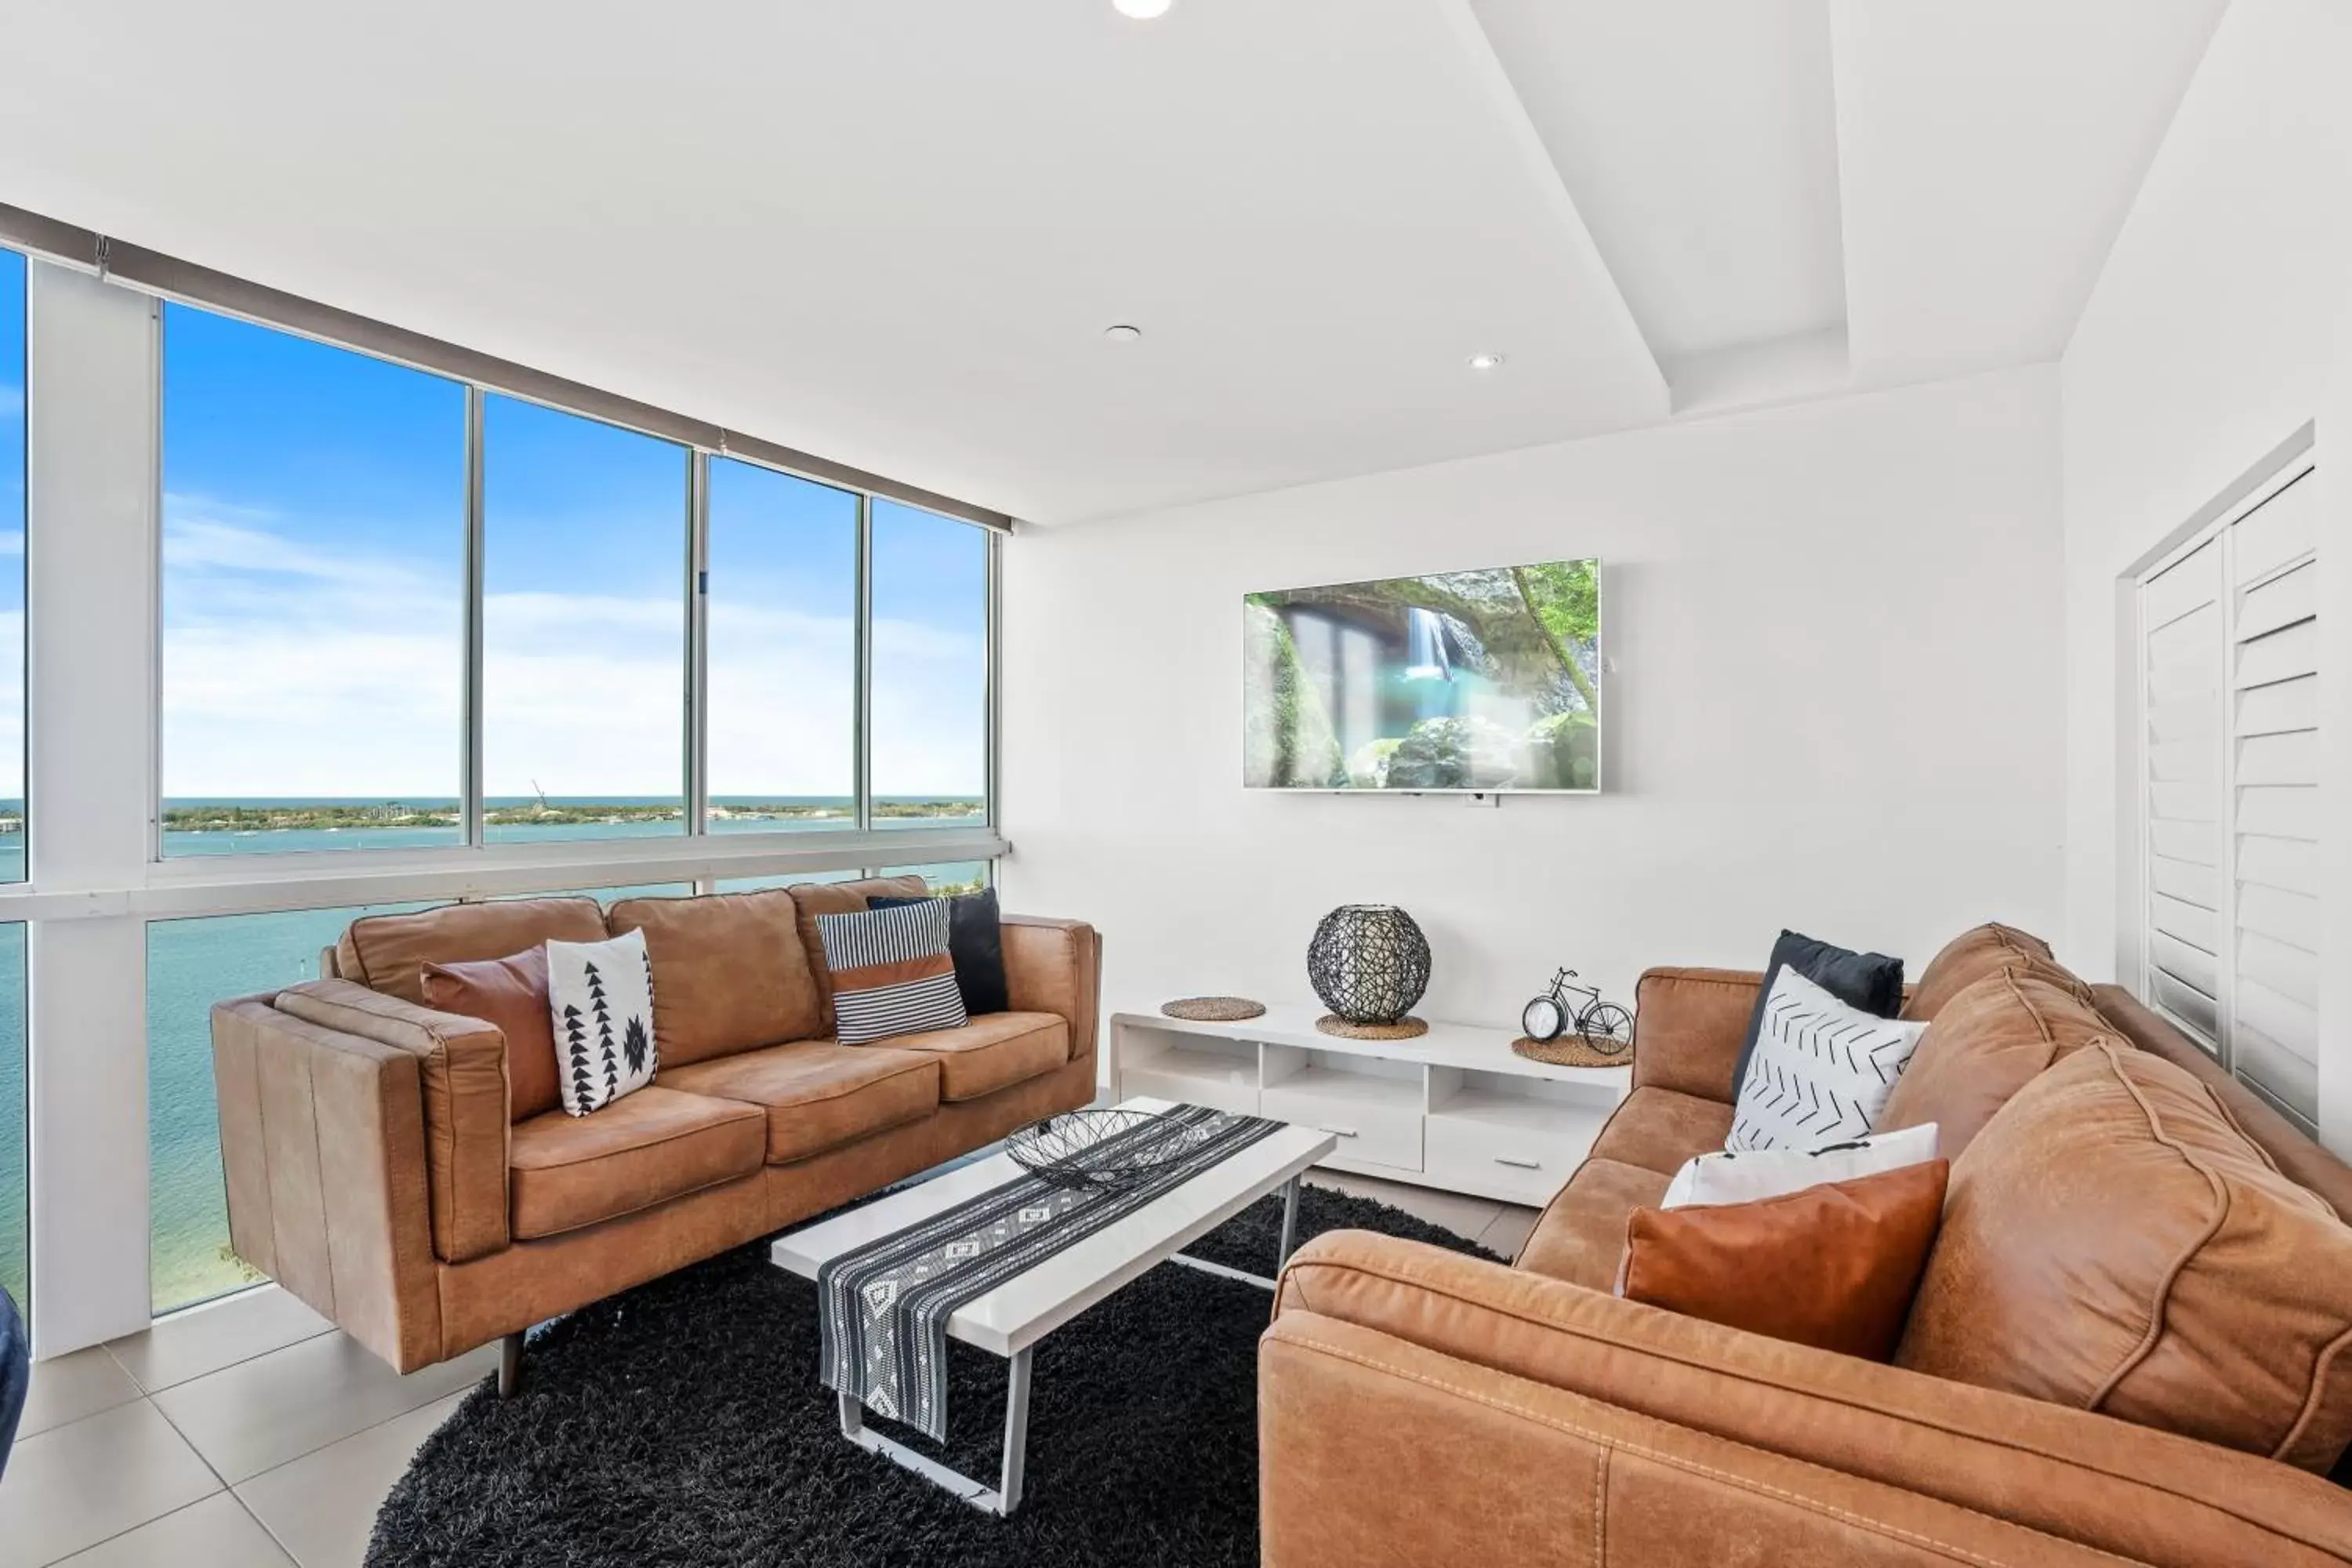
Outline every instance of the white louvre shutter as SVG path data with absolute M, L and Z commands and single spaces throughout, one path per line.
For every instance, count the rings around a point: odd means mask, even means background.
M 2145 907 L 2143 995 L 2223 1059 L 2239 1078 L 2307 1126 L 2315 1121 L 2319 983 L 2318 773 L 2321 705 L 2315 558 L 2317 492 L 2306 461 L 2193 547 L 2146 578 L 2141 587 Z

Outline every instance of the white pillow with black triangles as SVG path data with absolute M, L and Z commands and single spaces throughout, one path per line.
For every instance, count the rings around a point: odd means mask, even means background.
M 544 945 L 562 1105 L 572 1116 L 586 1116 L 651 1081 L 657 1068 L 650 963 L 642 931 L 635 931 L 604 942 L 578 943 L 550 940 Z
M 1813 1150 L 1858 1139 L 1870 1133 L 1896 1081 L 1916 1047 L 1927 1023 L 1881 1017 L 1844 1004 L 1790 965 L 1777 971 L 1766 1005 L 1755 1051 L 1738 1089 L 1733 1124 L 1724 1148 L 1735 1152 L 1771 1149 Z

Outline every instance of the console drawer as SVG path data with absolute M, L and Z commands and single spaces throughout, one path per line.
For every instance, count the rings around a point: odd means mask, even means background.
M 1420 1171 L 1423 1164 L 1422 1117 L 1417 1109 L 1370 1104 L 1360 1098 L 1321 1094 L 1309 1090 L 1271 1085 L 1261 1091 L 1261 1114 L 1271 1119 L 1333 1132 L 1338 1142 L 1332 1158 L 1345 1162 L 1384 1166 L 1403 1171 Z
M 1431 1178 L 1446 1186 L 1540 1206 L 1549 1202 L 1585 1159 L 1602 1118 L 1570 1118 L 1554 1131 L 1501 1125 L 1487 1120 L 1433 1114 L 1426 1119 L 1426 1170 Z

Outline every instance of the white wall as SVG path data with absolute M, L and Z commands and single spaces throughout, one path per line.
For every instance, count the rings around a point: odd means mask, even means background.
M 2187 95 L 2065 354 L 2062 368 L 2068 642 L 2067 951 L 2085 973 L 2127 963 L 2128 924 L 2118 911 L 2133 896 L 2118 842 L 2131 831 L 2119 767 L 2118 697 L 2132 670 L 2118 653 L 2118 582 L 2302 426 L 2315 422 L 2326 525 L 2322 549 L 2329 668 L 2352 668 L 2344 647 L 2352 618 L 2352 349 L 2343 328 L 2352 291 L 2352 13 L 2341 0 L 2235 0 Z M 2327 766 L 2335 907 L 2322 1025 L 2347 1053 L 2352 1040 L 2339 1021 L 2352 1016 L 2352 722 L 2334 726 Z M 2352 1153 L 2352 1055 L 2322 1063 L 2322 1131 L 2338 1150 Z
M 1209 990 L 1309 1002 L 1302 953 L 1318 915 L 1342 900 L 1397 901 L 1417 916 L 1435 951 L 1428 1016 L 1502 1023 L 1563 962 L 1627 1001 L 1641 968 L 1667 962 L 1757 966 L 1782 924 L 1923 963 L 1945 938 L 1987 917 L 2052 931 L 2062 915 L 2059 467 L 2055 371 L 2046 367 L 1599 438 L 1014 538 L 1007 550 L 1004 891 L 1011 908 L 1093 919 L 1107 937 L 1107 999 L 1120 1007 Z M 1296 795 L 1241 788 L 1241 599 L 1245 591 L 1579 555 L 1603 557 L 1607 794 L 1596 798 L 1517 798 L 1477 808 L 1457 799 Z

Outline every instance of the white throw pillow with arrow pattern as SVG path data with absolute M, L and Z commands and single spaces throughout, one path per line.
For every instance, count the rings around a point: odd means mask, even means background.
M 1771 1149 L 1811 1150 L 1867 1136 L 1928 1025 L 1876 1016 L 1843 1003 L 1790 965 L 1776 972 L 1755 1050 L 1738 1092 L 1733 1124 L 1724 1148 L 1736 1152 Z
M 585 1116 L 653 1080 L 658 1064 L 654 1028 L 652 973 L 642 931 L 635 931 L 600 942 L 578 943 L 550 940 L 544 945 L 562 1106 L 572 1116 Z

